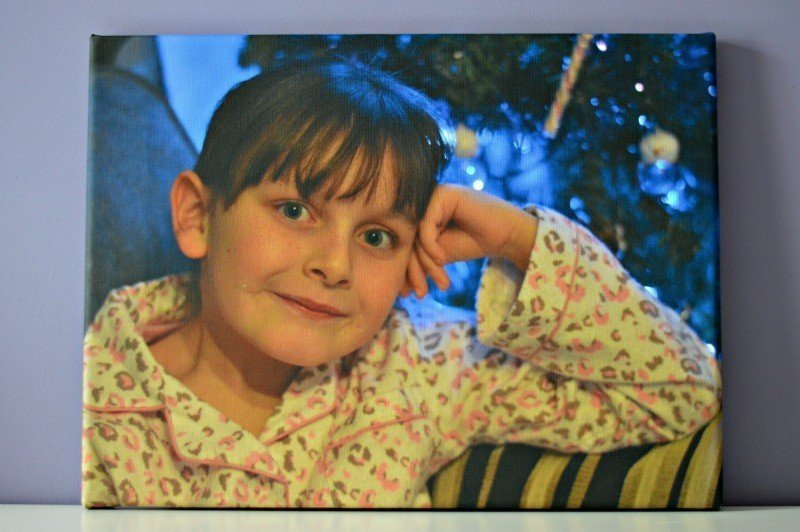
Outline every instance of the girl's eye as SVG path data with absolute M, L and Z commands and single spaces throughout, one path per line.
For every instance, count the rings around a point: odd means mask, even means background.
M 394 246 L 395 242 L 395 237 L 387 231 L 379 229 L 372 229 L 364 232 L 364 239 L 367 244 L 377 249 L 388 249 Z
M 299 202 L 289 201 L 280 205 L 280 210 L 285 217 L 292 220 L 301 221 L 306 221 L 310 218 L 310 214 L 307 208 Z

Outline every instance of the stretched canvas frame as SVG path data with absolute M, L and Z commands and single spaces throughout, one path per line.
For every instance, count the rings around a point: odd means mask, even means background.
M 719 508 L 721 481 L 716 131 L 714 35 L 369 35 L 210 37 L 93 37 L 91 70 L 83 454 L 83 504 L 88 506 L 352 508 Z M 196 268 L 175 243 L 169 191 L 180 172 L 194 168 L 208 120 L 220 97 L 234 84 L 282 62 L 331 54 L 388 72 L 432 99 L 453 156 L 439 181 L 497 195 L 540 219 L 532 261 L 542 256 L 538 272 L 516 272 L 508 263 L 477 260 L 448 265 L 452 288 L 432 291 L 425 299 L 399 298 L 392 311 L 392 327 L 408 326 L 415 341 L 403 343 L 378 331 L 363 355 L 297 371 L 262 434 L 249 434 L 151 356 L 148 346 L 175 331 L 176 308 L 186 306 L 187 273 Z M 506 334 L 516 308 L 488 304 L 476 323 L 474 308 L 481 278 L 483 291 L 513 289 L 508 304 L 525 294 L 532 313 L 513 337 L 500 340 L 511 351 L 526 334 L 532 346 L 524 363 L 496 345 L 459 344 L 493 322 Z M 415 383 L 448 378 L 454 398 L 471 384 L 486 401 L 455 405 L 453 415 L 464 415 L 464 432 L 442 429 L 437 408 L 448 400 L 396 375 L 422 373 Z M 221 94 L 210 95 L 192 85 L 193 69 L 230 80 Z M 608 274 L 559 255 L 618 264 L 616 286 L 606 284 Z M 528 425 L 499 442 L 489 430 L 526 416 Z M 227 50 L 240 66 L 215 75 L 214 60 Z M 625 331 L 635 331 L 646 352 L 624 350 Z M 449 361 L 460 357 L 464 366 L 457 376 L 447 374 Z M 562 299 L 535 299 L 550 284 Z M 591 423 L 581 423 L 583 409 L 595 408 Z M 596 297 L 596 307 L 580 307 L 583 298 Z M 459 454 L 438 451 L 459 441 Z M 529 397 L 512 387 L 530 384 Z M 618 430 L 602 432 L 612 422 Z

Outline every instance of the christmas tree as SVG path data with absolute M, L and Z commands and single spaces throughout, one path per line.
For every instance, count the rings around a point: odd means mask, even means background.
M 270 67 L 285 61 L 333 55 L 350 58 L 391 73 L 439 102 L 448 122 L 444 129 L 455 145 L 455 156 L 442 181 L 460 183 L 491 192 L 520 205 L 531 203 L 549 205 L 586 226 L 613 251 L 630 274 L 667 305 L 676 308 L 705 341 L 719 348 L 715 45 L 713 35 L 502 35 L 359 35 L 251 36 L 239 59 L 242 66 Z M 446 294 L 432 288 L 432 296 L 445 304 L 472 308 L 480 270 L 480 261 L 447 265 L 453 284 Z

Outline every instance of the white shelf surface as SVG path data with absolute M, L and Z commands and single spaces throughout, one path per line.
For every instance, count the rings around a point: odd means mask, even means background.
M 287 532 L 293 531 L 402 530 L 446 532 L 492 532 L 512 530 L 609 532 L 614 531 L 666 531 L 689 530 L 693 531 L 760 532 L 796 530 L 800 521 L 800 507 L 738 507 L 715 511 L 681 512 L 502 512 L 477 511 L 469 512 L 327 511 L 278 511 L 109 509 L 105 510 L 88 510 L 76 505 L 0 505 L 0 530 L 14 531 L 43 530 L 94 532 L 121 531 L 159 531 L 180 532 L 268 530 Z

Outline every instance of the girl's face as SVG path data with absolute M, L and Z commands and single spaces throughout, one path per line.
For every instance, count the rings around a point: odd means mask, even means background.
M 260 185 L 245 189 L 227 210 L 218 205 L 213 208 L 209 220 L 208 246 L 201 277 L 202 312 L 223 342 L 254 349 L 283 363 L 300 366 L 314 366 L 340 358 L 364 346 L 381 327 L 404 284 L 406 270 L 416 233 L 416 223 L 391 210 L 395 195 L 395 181 L 391 156 L 384 158 L 377 190 L 369 202 L 364 193 L 354 198 L 325 200 L 317 193 L 307 202 L 301 199 L 291 179 L 275 182 L 265 178 Z M 346 190 L 358 165 L 356 160 L 340 190 Z

